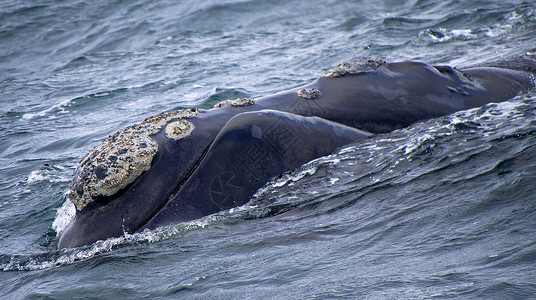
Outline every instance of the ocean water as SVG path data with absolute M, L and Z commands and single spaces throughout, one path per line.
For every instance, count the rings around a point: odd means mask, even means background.
M 72 217 L 73 209 L 66 197 L 71 176 L 82 156 L 112 133 L 162 111 L 192 107 L 208 108 L 218 101 L 243 97 L 258 97 L 309 83 L 333 65 L 358 56 L 371 56 L 391 61 L 412 60 L 466 67 L 530 52 L 536 45 L 536 6 L 533 1 L 348 1 L 86 1 L 24 1 L 0 0 L 0 283 L 0 299 L 138 298 L 272 298 L 285 299 L 338 298 L 405 299 L 452 298 L 517 299 L 536 298 L 536 92 L 525 93 L 512 100 L 417 123 L 409 127 L 343 147 L 330 156 L 319 158 L 268 183 L 244 206 L 189 222 L 99 242 L 85 247 L 58 251 L 48 250 L 50 243 Z

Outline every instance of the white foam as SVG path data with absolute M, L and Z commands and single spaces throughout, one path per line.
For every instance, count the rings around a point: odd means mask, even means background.
M 329 185 L 333 185 L 334 184 L 338 181 L 339 181 L 339 178 L 331 178 L 327 179 L 329 180 Z
M 33 119 L 37 117 L 43 117 L 55 110 L 60 110 L 58 111 L 62 113 L 66 111 L 65 110 L 64 108 L 69 106 L 73 100 L 74 99 L 67 99 L 49 108 L 36 113 L 27 113 L 23 115 L 22 119 L 26 119 L 29 120 Z
M 38 182 L 47 181 L 52 183 L 59 182 L 68 182 L 71 180 L 70 176 L 67 176 L 64 167 L 59 166 L 54 168 L 60 168 L 61 173 L 54 170 L 40 169 L 32 171 L 28 176 L 27 181 L 28 184 L 33 184 Z
M 435 42 L 445 42 L 449 41 L 453 39 L 461 38 L 466 39 L 473 39 L 478 37 L 471 29 L 452 29 L 452 30 L 445 28 L 438 28 L 436 29 L 429 29 L 425 31 L 426 35 L 430 38 Z
M 516 24 L 522 22 L 522 20 L 521 15 L 517 14 L 514 10 L 508 17 L 504 22 L 491 25 L 483 30 L 485 35 L 488 37 L 495 37 L 503 35 L 509 33 Z
M 431 141 L 435 138 L 431 135 L 427 133 L 426 133 L 422 135 L 415 136 L 409 140 L 406 144 L 400 146 L 396 149 L 404 149 L 404 155 L 408 155 L 415 151 L 420 147 L 427 142 Z
M 46 176 L 40 172 L 43 172 L 40 170 L 35 170 L 31 172 L 27 179 L 27 183 L 30 184 L 40 181 L 42 181 L 46 180 Z
M 280 187 L 285 185 L 290 181 L 295 182 L 299 180 L 307 175 L 313 175 L 316 171 L 316 167 L 311 167 L 304 170 L 299 171 L 298 173 L 294 173 L 286 174 L 281 178 L 272 183 L 273 188 L 274 187 Z
M 73 219 L 75 215 L 76 209 L 74 205 L 71 201 L 67 200 L 63 203 L 62 207 L 57 210 L 55 219 L 52 224 L 52 229 L 56 231 L 59 234 L 64 231 L 67 226 Z
M 341 148 L 343 149 L 339 150 L 338 154 L 344 154 L 346 153 L 355 151 L 357 147 L 355 146 L 348 146 L 350 147 Z
M 232 214 L 238 213 L 246 211 L 250 211 L 253 209 L 257 208 L 257 206 L 255 205 L 244 204 L 244 205 L 237 207 L 229 209 L 229 213 Z

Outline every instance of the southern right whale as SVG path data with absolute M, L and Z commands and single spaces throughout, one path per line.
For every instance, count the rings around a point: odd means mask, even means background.
M 255 192 L 272 178 L 321 156 L 329 154 L 338 148 L 353 141 L 405 127 L 412 123 L 495 102 L 505 101 L 524 91 L 534 89 L 535 59 L 528 54 L 490 65 L 461 69 L 444 66 L 433 66 L 418 62 L 388 62 L 368 58 L 352 60 L 329 69 L 320 78 L 305 86 L 256 99 L 243 98 L 221 102 L 210 110 L 194 109 L 166 112 L 129 127 L 112 135 L 85 156 L 74 173 L 68 196 L 77 208 L 74 219 L 57 240 L 59 248 L 75 247 L 108 238 L 190 220 L 246 203 Z

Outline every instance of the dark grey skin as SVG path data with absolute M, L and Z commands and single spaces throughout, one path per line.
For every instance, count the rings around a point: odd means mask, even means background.
M 151 136 L 158 142 L 158 151 L 149 169 L 125 188 L 111 196 L 99 198 L 77 212 L 73 221 L 58 239 L 58 249 L 75 247 L 112 237 L 191 220 L 246 203 L 256 191 L 272 178 L 314 159 L 331 153 L 338 148 L 359 139 L 405 127 L 416 122 L 487 104 L 511 99 L 519 93 L 534 89 L 535 60 L 527 59 L 522 63 L 518 60 L 500 63 L 501 68 L 489 67 L 470 68 L 462 71 L 445 66 L 435 66 L 414 62 L 384 63 L 361 61 L 363 67 L 344 72 L 336 73 L 337 77 L 322 77 L 303 87 L 257 99 L 253 105 L 238 107 L 226 106 L 200 112 L 189 120 L 196 128 L 190 135 L 178 140 L 168 139 L 163 130 Z M 298 96 L 301 89 L 319 92 L 309 99 Z

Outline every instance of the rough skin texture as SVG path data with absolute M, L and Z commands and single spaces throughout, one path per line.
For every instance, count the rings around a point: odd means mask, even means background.
M 369 58 L 357 58 L 340 64 L 326 71 L 322 76 L 323 77 L 334 78 L 366 72 L 366 71 L 378 69 L 387 63 L 385 61 Z
M 225 100 L 218 103 L 213 106 L 213 108 L 219 108 L 228 105 L 232 107 L 242 107 L 252 105 L 254 104 L 254 99 L 250 98 L 237 98 L 239 99 L 229 100 Z
M 302 98 L 309 99 L 314 99 L 322 96 L 322 94 L 319 90 L 312 88 L 310 89 L 302 89 L 297 92 L 297 95 Z
M 166 126 L 165 132 L 167 138 L 178 140 L 182 138 L 191 134 L 191 133 L 195 128 L 195 126 L 191 123 L 185 119 L 180 119 L 180 120 L 170 123 Z
M 158 143 L 150 136 L 157 133 L 167 124 L 166 133 L 170 138 L 179 139 L 190 134 L 194 129 L 193 125 L 185 119 L 190 118 L 197 115 L 197 110 L 180 110 L 161 114 L 149 118 L 140 123 L 129 127 L 110 136 L 101 144 L 89 152 L 81 161 L 74 173 L 69 192 L 69 198 L 79 211 L 99 197 L 112 196 L 132 182 L 151 167 L 151 163 L 158 150 Z

